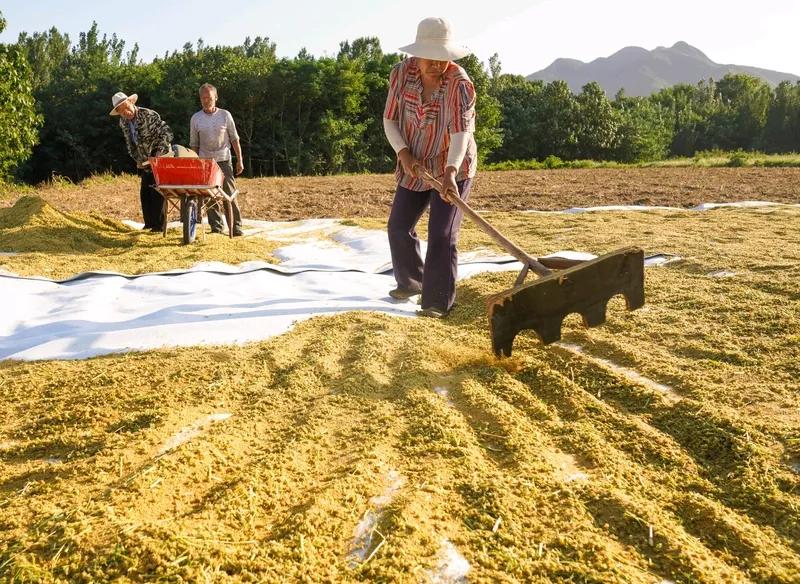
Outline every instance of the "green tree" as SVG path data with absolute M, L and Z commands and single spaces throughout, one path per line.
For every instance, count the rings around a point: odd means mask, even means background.
M 581 94 L 576 97 L 578 109 L 577 139 L 578 157 L 599 160 L 607 160 L 612 157 L 619 140 L 619 117 L 601 86 L 596 82 L 592 82 L 583 86 Z
M 317 61 L 303 49 L 295 59 L 283 59 L 277 62 L 268 79 L 267 92 L 274 97 L 267 105 L 273 129 L 273 166 L 277 174 L 290 174 L 294 175 L 313 174 L 321 164 L 319 151 L 314 148 L 314 140 L 319 130 L 319 125 L 325 110 L 322 106 L 323 82 Z
M 497 148 L 502 144 L 501 115 L 500 103 L 491 91 L 491 81 L 481 61 L 475 55 L 469 55 L 457 61 L 468 74 L 474 85 L 476 93 L 476 122 L 475 139 L 477 144 L 479 159 L 484 160 Z
M 264 114 L 266 102 L 270 97 L 266 90 L 266 77 L 276 61 L 276 46 L 268 38 L 257 37 L 253 40 L 246 38 L 242 48 L 230 62 L 229 82 L 223 86 L 223 106 L 234 114 L 243 149 L 244 160 L 246 171 L 249 175 L 253 174 L 254 160 L 264 159 L 261 135 L 266 132 L 269 123 Z
M 669 147 L 673 137 L 671 118 L 668 110 L 652 99 L 638 97 L 632 98 L 618 95 L 614 102 L 620 116 L 619 139 L 614 158 L 623 162 L 630 162 L 651 161 L 663 159 L 668 153 Z
M 541 108 L 538 113 L 535 131 L 541 146 L 540 151 L 540 157 L 553 155 L 563 159 L 573 159 L 576 153 L 578 141 L 579 106 L 574 96 L 571 92 L 566 82 L 559 80 L 545 85 L 542 94 Z
M 342 43 L 337 60 L 351 60 L 363 74 L 363 81 L 366 93 L 363 98 L 360 110 L 356 113 L 353 122 L 363 128 L 362 136 L 361 153 L 354 166 L 349 167 L 351 171 L 387 172 L 394 168 L 396 157 L 384 135 L 382 121 L 388 89 L 388 80 L 392 67 L 402 59 L 397 53 L 383 54 L 378 38 L 369 37 L 357 39 L 351 43 Z
M 41 115 L 37 113 L 33 93 L 33 76 L 23 50 L 17 46 L 0 44 L 0 179 L 7 179 L 11 177 L 19 165 L 29 157 L 33 147 L 38 141 L 38 129 L 42 121 Z M 0 12 L 0 33 L 5 29 L 6 22 Z
M 502 65 L 498 54 L 495 53 L 489 57 L 489 71 L 491 82 L 491 92 L 496 98 L 499 89 L 498 86 L 502 73 Z
M 543 152 L 537 130 L 542 103 L 544 84 L 540 81 L 528 81 L 523 76 L 503 74 L 496 79 L 497 98 L 501 106 L 501 128 L 504 142 L 492 153 L 491 161 L 517 160 L 539 158 Z
M 322 157 L 321 166 L 313 170 L 316 173 L 335 173 L 362 169 L 366 165 L 367 151 L 363 138 L 366 125 L 358 121 L 359 113 L 363 111 L 367 90 L 364 72 L 358 61 L 349 59 L 321 59 L 319 65 L 323 90 L 320 99 L 320 107 L 325 109 L 318 128 L 318 137 L 314 142 L 314 148 L 319 150 Z
M 789 81 L 784 81 L 776 87 L 767 115 L 762 142 L 766 151 L 771 152 L 777 152 L 800 151 L 800 81 L 793 86 Z
M 38 91 L 54 81 L 54 73 L 62 68 L 69 56 L 71 43 L 68 35 L 60 33 L 54 26 L 48 31 L 41 33 L 36 32 L 30 35 L 25 32 L 20 33 L 17 44 L 21 49 L 25 51 L 26 57 L 32 68 L 34 90 Z
M 44 124 L 41 130 L 41 140 L 24 169 L 26 178 L 32 181 L 39 181 L 48 178 L 54 173 L 74 179 L 80 179 L 92 173 L 108 170 L 131 170 L 131 165 L 122 138 L 113 118 L 109 117 L 110 97 L 117 91 L 124 90 L 129 93 L 140 91 L 140 102 L 146 103 L 148 88 L 130 90 L 120 86 L 119 79 L 136 78 L 142 69 L 125 59 L 124 41 L 114 36 L 101 35 L 95 22 L 88 31 L 80 34 L 78 43 L 70 49 L 68 57 L 50 70 L 50 81 L 36 90 L 36 99 L 44 115 Z M 51 31 L 51 37 L 58 38 L 57 31 Z M 44 71 L 48 68 L 40 65 L 39 70 Z
M 714 138 L 709 130 L 712 119 L 724 108 L 716 88 L 716 83 L 710 79 L 701 81 L 695 85 L 679 84 L 662 90 L 650 97 L 651 101 L 669 112 L 673 128 L 673 138 L 670 147 L 670 154 L 676 156 L 692 156 L 697 151 L 717 147 Z
M 723 107 L 712 116 L 709 132 L 717 147 L 725 149 L 754 149 L 760 147 L 760 139 L 764 128 L 771 99 L 771 89 L 767 83 L 755 77 L 743 74 L 728 74 L 716 84 L 716 90 Z

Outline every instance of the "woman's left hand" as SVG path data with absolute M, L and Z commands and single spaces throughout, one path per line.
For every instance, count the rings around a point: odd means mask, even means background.
M 458 187 L 456 181 L 456 169 L 451 166 L 446 168 L 442 180 L 443 192 L 440 193 L 440 197 L 446 202 L 452 205 L 450 198 L 459 196 Z

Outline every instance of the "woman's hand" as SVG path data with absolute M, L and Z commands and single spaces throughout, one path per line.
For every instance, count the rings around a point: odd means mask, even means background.
M 452 205 L 451 197 L 459 197 L 458 187 L 456 181 L 456 167 L 448 166 L 445 170 L 442 180 L 443 192 L 440 193 L 440 197 L 446 202 Z
M 419 161 L 415 159 L 408 148 L 403 148 L 397 155 L 405 173 L 415 177 L 421 176 L 416 167 L 420 165 Z

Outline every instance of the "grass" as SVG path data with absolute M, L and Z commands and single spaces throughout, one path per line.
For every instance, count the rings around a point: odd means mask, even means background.
M 627 243 L 682 256 L 683 261 L 647 270 L 647 306 L 629 314 L 615 298 L 604 327 L 584 330 L 573 316 L 566 321 L 565 341 L 583 347 L 582 355 L 557 346 L 542 347 L 528 332 L 518 337 L 512 358 L 497 361 L 489 351 L 484 298 L 513 284 L 514 273 L 484 274 L 459 283 L 457 309 L 444 322 L 360 312 L 314 317 L 280 337 L 240 347 L 190 347 L 72 361 L 0 362 L 0 410 L 6 413 L 0 436 L 0 579 L 15 581 L 431 581 L 446 539 L 470 564 L 469 581 L 682 582 L 796 582 L 800 569 L 800 477 L 790 464 L 800 458 L 800 379 L 799 209 L 779 207 L 756 210 L 720 209 L 705 212 L 591 213 L 576 215 L 516 213 L 489 214 L 490 221 L 531 254 L 572 247 L 601 253 Z M 216 412 L 232 413 L 178 448 L 159 456 L 162 446 L 181 429 Z M 362 563 L 350 560 L 356 527 L 368 511 L 376 514 L 375 534 Z M 44 205 L 16 227 L 0 215 L 0 236 L 12 229 L 19 247 L 48 210 Z M 605 358 L 673 388 L 670 396 L 599 364 L 593 357 Z M 490 246 L 486 237 L 465 222 L 460 249 Z M 149 237 L 134 237 L 116 226 L 129 254 L 149 252 Z M 85 262 L 104 263 L 110 248 L 85 246 Z M 384 228 L 386 219 L 355 220 L 351 224 Z M 165 254 L 151 264 L 162 270 L 177 259 Z M 213 247 L 197 246 L 198 260 L 212 257 Z M 723 268 L 737 274 L 725 279 L 708 275 Z M 404 482 L 395 492 L 390 488 L 396 475 Z M 38 252 L 23 252 L 19 266 Z
M 692 157 L 677 157 L 664 160 L 632 163 L 622 163 L 614 161 L 579 160 L 570 160 L 566 161 L 554 156 L 549 156 L 542 161 L 534 160 L 527 160 L 507 161 L 488 164 L 483 166 L 483 170 L 527 170 L 593 168 L 690 167 L 800 167 L 800 154 L 793 153 L 783 154 L 766 154 L 755 151 L 740 151 L 728 152 L 716 151 L 699 152 Z
M 20 195 L 33 192 L 34 188 L 30 186 L 6 181 L 0 178 L 0 201 L 15 201 Z

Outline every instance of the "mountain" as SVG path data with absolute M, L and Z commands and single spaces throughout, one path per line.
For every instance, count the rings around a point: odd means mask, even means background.
M 792 82 L 800 81 L 800 76 L 753 67 L 737 65 L 718 64 L 709 59 L 703 52 L 685 42 L 681 41 L 668 48 L 660 47 L 650 51 L 640 47 L 626 47 L 608 57 L 599 58 L 587 63 L 573 59 L 558 58 L 546 68 L 530 75 L 526 79 L 546 81 L 565 80 L 574 93 L 579 93 L 586 83 L 597 81 L 611 98 L 623 87 L 627 96 L 646 96 L 661 89 L 680 83 L 694 84 L 701 80 L 711 78 L 718 80 L 728 73 L 743 73 L 761 78 L 774 86 L 785 80 Z

